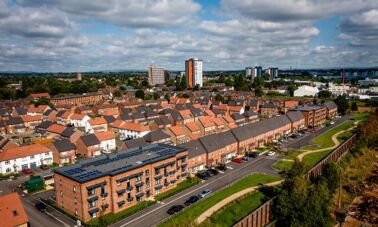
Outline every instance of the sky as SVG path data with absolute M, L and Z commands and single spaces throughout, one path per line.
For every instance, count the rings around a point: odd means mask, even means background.
M 261 65 L 265 68 L 278 67 L 282 69 L 295 68 L 366 67 L 378 66 L 378 0 L 372 0 L 144 0 L 0 0 L 0 71 L 73 72 L 112 70 L 146 70 L 149 64 L 153 64 L 171 70 L 184 70 L 184 59 L 197 57 L 203 60 L 204 70 L 239 70 L 249 66 Z

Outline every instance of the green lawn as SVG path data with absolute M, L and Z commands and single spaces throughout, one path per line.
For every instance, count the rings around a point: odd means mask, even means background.
M 294 163 L 295 162 L 289 161 L 280 160 L 276 162 L 273 165 L 274 168 L 276 169 L 285 171 L 290 170 Z
M 156 203 L 156 201 L 144 201 L 140 203 L 127 209 L 117 213 L 111 213 L 98 218 L 93 219 L 84 225 L 87 226 L 93 227 L 97 226 L 100 227 L 109 225 L 115 223 L 144 209 Z
M 182 191 L 197 184 L 201 182 L 197 177 L 191 177 L 193 178 L 188 178 L 184 181 L 179 183 L 176 187 L 170 190 L 155 196 L 155 200 L 157 201 L 161 201 Z
M 205 199 L 201 200 L 187 209 L 177 215 L 158 225 L 159 227 L 168 226 L 166 227 L 175 226 L 187 226 L 191 224 L 198 216 L 220 201 L 235 193 L 247 188 L 279 180 L 281 179 L 280 177 L 261 174 L 252 174 L 234 183 L 231 187 L 227 187 L 213 194 L 209 197 Z
M 371 113 L 355 113 L 351 116 L 356 120 L 366 121 L 370 114 Z
M 326 150 L 324 151 L 318 152 L 306 155 L 303 157 L 302 162 L 306 165 L 310 167 L 314 166 L 316 164 L 330 153 L 333 150 Z
M 258 191 L 256 192 L 250 193 L 224 207 L 222 210 L 218 211 L 213 215 L 205 221 L 198 226 L 203 227 L 212 226 L 223 227 L 228 227 L 233 225 L 246 216 L 251 212 L 257 208 L 266 201 L 269 200 L 262 192 Z

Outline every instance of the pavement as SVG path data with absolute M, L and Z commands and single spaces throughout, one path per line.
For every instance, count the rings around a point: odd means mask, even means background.
M 145 227 L 154 226 L 170 217 L 166 212 L 172 206 L 182 204 L 190 197 L 194 195 L 198 195 L 203 189 L 210 189 L 214 192 L 228 186 L 244 177 L 254 173 L 264 173 L 272 175 L 278 175 L 279 173 L 271 167 L 274 163 L 282 157 L 278 155 L 271 157 L 263 155 L 255 159 L 251 159 L 248 161 L 240 164 L 234 163 L 229 163 L 228 166 L 232 168 L 227 170 L 224 172 L 212 177 L 205 181 L 168 198 L 163 201 L 145 209 L 119 222 L 112 225 L 114 227 Z

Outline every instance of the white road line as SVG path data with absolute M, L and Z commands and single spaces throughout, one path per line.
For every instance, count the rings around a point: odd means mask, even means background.
M 181 196 L 154 209 L 124 224 L 120 225 L 120 227 L 124 227 L 146 216 L 168 205 L 196 191 L 205 187 L 214 182 L 227 177 L 230 175 L 242 170 L 243 169 L 250 166 L 250 165 L 255 163 L 259 161 L 264 159 L 258 159 L 253 162 L 249 163 L 249 164 L 242 167 L 226 175 L 221 176 L 221 177 L 210 182 L 208 182 L 200 187 L 197 188 Z
M 61 223 L 66 227 L 70 227 L 71 226 L 67 224 L 59 219 L 53 215 L 46 211 L 45 212 L 45 213 L 54 219 Z

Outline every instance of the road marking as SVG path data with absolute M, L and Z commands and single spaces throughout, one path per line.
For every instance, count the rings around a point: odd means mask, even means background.
M 46 211 L 45 212 L 45 213 L 54 219 L 61 223 L 66 227 L 70 227 L 71 226 L 67 224 L 59 219 L 53 215 Z
M 120 227 L 124 227 L 156 211 L 188 195 L 198 190 L 203 188 L 216 181 L 227 177 L 230 175 L 235 174 L 235 173 L 240 171 L 251 165 L 256 163 L 261 160 L 263 160 L 264 159 L 260 158 L 258 159 L 257 159 L 253 162 L 249 163 L 246 165 L 226 175 L 224 175 L 220 177 L 199 187 L 176 198 L 171 201 L 166 203 L 166 204 L 159 206 L 152 210 L 144 214 L 139 216 L 132 220 L 124 224 L 120 225 Z M 116 222 L 114 225 L 117 224 Z
M 224 173 L 225 172 L 221 171 L 218 170 L 219 173 L 224 174 Z
M 235 168 L 228 166 L 227 167 L 227 168 L 233 170 Z

